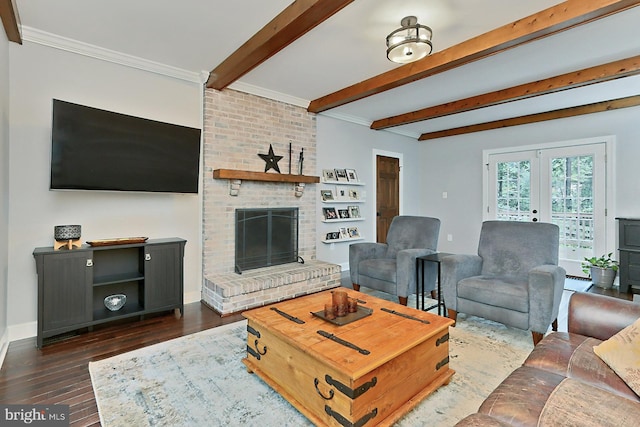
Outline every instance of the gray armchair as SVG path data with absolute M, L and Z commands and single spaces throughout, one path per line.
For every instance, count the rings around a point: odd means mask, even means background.
M 436 253 L 440 224 L 440 220 L 436 218 L 412 216 L 397 216 L 392 219 L 387 235 L 386 243 L 359 243 L 351 244 L 349 248 L 349 263 L 351 280 L 355 290 L 359 290 L 361 285 L 370 288 L 398 296 L 400 304 L 407 305 L 408 296 L 416 292 L 416 257 Z M 425 290 L 433 291 L 435 289 L 436 267 L 435 263 L 425 263 Z
M 444 299 L 451 319 L 456 320 L 458 312 L 481 317 L 524 330 L 531 330 L 535 345 L 544 335 L 550 325 L 557 331 L 557 317 L 566 275 L 565 269 L 558 266 L 559 228 L 555 224 L 542 223 L 506 221 L 486 221 L 482 226 L 478 248 L 478 255 L 453 255 L 444 258 L 442 264 L 442 286 Z

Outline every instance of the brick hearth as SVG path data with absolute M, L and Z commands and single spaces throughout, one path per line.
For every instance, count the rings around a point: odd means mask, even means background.
M 204 302 L 222 315 L 226 315 L 252 308 L 340 286 L 341 276 L 341 269 L 339 265 L 315 260 L 311 260 L 303 264 L 294 263 L 245 271 L 243 274 L 229 273 L 210 274 L 206 277 L 202 294 Z

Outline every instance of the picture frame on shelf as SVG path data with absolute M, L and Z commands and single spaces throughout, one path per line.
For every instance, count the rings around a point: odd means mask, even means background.
M 349 238 L 357 238 L 361 236 L 357 227 L 350 227 L 349 226 L 348 231 Z
M 336 196 L 336 200 L 349 200 L 348 189 L 347 187 L 341 186 L 336 186 L 335 192 Z
M 325 182 L 336 181 L 335 170 L 333 169 L 323 169 L 322 171 L 323 177 L 323 181 Z
M 334 200 L 333 194 L 332 190 L 328 189 L 326 190 L 320 190 L 321 197 L 323 201 L 329 201 Z
M 359 206 L 354 206 L 348 206 L 349 217 L 352 218 L 360 218 L 360 211 Z
M 331 220 L 338 219 L 337 213 L 335 208 L 333 207 L 326 207 L 322 209 L 325 220 Z
M 338 232 L 328 232 L 325 237 L 325 240 L 338 240 L 340 237 L 340 233 Z
M 346 219 L 350 218 L 349 211 L 348 209 L 339 209 L 338 212 L 338 217 L 341 219 Z
M 359 182 L 359 180 L 356 172 L 355 169 L 345 169 L 347 176 L 348 181 L 351 182 Z
M 335 169 L 335 173 L 336 181 L 341 182 L 348 182 L 348 179 L 346 169 Z
M 345 239 L 349 238 L 348 230 L 347 227 L 341 227 L 339 230 L 340 237 L 341 239 Z
M 353 188 L 349 188 L 348 191 L 348 196 L 349 200 L 360 200 L 360 196 L 361 194 L 359 189 Z

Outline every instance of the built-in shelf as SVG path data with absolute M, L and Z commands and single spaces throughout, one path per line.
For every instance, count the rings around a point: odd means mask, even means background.
M 320 189 L 320 197 L 323 204 L 327 205 L 350 204 L 360 204 L 366 201 L 360 198 L 365 193 L 358 188 L 348 188 L 354 186 L 365 186 L 365 183 L 355 180 L 349 181 L 327 180 L 325 170 L 323 170 L 323 179 L 321 184 L 325 186 L 331 185 L 335 185 L 335 199 L 333 194 L 333 190 L 325 187 Z M 346 209 L 340 209 L 341 206 L 322 207 L 324 219 L 320 222 L 327 224 L 341 222 L 341 223 L 362 221 L 366 220 L 359 213 L 360 209 L 357 205 L 352 207 L 358 211 L 357 216 L 351 216 L 351 207 L 349 207 L 349 217 L 336 218 L 335 215 L 330 215 L 332 209 L 338 209 L 336 213 Z M 325 237 L 321 242 L 327 244 L 350 242 L 364 240 L 357 229 L 357 227 L 347 227 L 355 231 L 354 236 L 345 238 L 335 239 L 329 239 Z M 325 236 L 336 235 L 344 235 L 333 231 L 325 234 Z M 327 220 L 327 215 L 331 218 Z M 343 227 L 339 228 L 342 232 Z M 336 169 L 336 176 L 338 174 Z M 355 177 L 355 170 L 353 174 Z M 345 177 L 350 175 L 346 174 Z
M 323 184 L 327 184 L 327 185 L 331 184 L 336 185 L 341 185 L 360 186 L 364 186 L 365 184 L 364 182 L 354 181 L 323 181 Z
M 228 169 L 215 169 L 213 172 L 213 179 L 220 179 L 243 180 L 257 181 L 276 182 L 301 183 L 319 183 L 321 179 L 317 176 L 312 176 L 288 174 L 258 172 L 238 170 Z
M 364 240 L 364 238 L 362 237 L 356 237 L 352 238 L 344 238 L 338 239 L 322 240 L 322 243 L 328 244 L 335 243 L 340 243 L 352 241 Z
M 333 199 L 329 200 L 322 200 L 322 203 L 329 204 L 343 204 L 347 203 L 351 204 L 356 203 L 365 203 L 365 200 L 357 199 L 350 199 L 346 200 L 336 199 Z
M 321 222 L 326 223 L 347 222 L 358 221 L 363 221 L 366 219 L 362 217 L 358 217 L 356 218 L 344 218 L 334 219 L 326 220 L 328 219 L 322 220 L 321 221 Z

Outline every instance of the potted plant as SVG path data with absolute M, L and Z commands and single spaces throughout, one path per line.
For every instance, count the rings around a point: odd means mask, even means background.
M 612 287 L 618 270 L 618 262 L 612 258 L 612 253 L 598 257 L 584 258 L 582 265 L 582 270 L 592 278 L 593 284 L 601 288 L 608 289 Z

